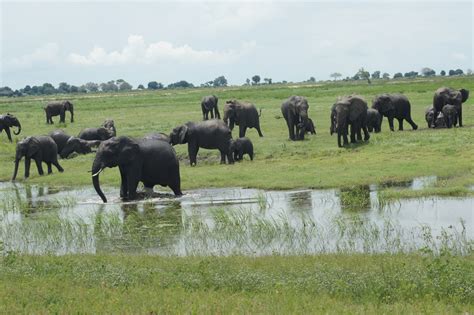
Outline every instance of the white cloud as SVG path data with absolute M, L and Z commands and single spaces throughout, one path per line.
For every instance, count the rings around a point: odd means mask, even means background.
M 29 68 L 37 66 L 41 66 L 45 64 L 53 64 L 59 62 L 59 47 L 57 43 L 49 43 L 38 48 L 30 54 L 26 54 L 19 57 L 13 58 L 7 62 L 7 65 L 12 68 Z
M 142 35 L 130 35 L 124 48 L 119 51 L 114 51 L 108 52 L 102 47 L 96 46 L 86 55 L 74 53 L 69 54 L 68 61 L 74 64 L 81 65 L 108 65 L 151 64 L 159 63 L 165 61 L 171 61 L 187 63 L 209 62 L 218 63 L 227 63 L 236 60 L 252 51 L 256 46 L 256 42 L 244 42 L 238 50 L 233 49 L 225 51 L 201 50 L 195 49 L 188 45 L 176 46 L 172 43 L 165 41 L 160 41 L 153 43 L 147 44 Z

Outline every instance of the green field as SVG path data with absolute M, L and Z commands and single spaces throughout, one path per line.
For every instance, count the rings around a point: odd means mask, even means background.
M 113 94 L 59 95 L 44 97 L 0 98 L 0 113 L 10 112 L 18 117 L 22 125 L 22 133 L 14 138 L 14 142 L 26 136 L 46 134 L 59 127 L 76 136 L 82 128 L 98 126 L 107 118 L 114 119 L 118 134 L 139 137 L 151 132 L 169 132 L 176 126 L 185 122 L 202 120 L 200 100 L 203 95 L 214 94 L 219 97 L 221 115 L 225 100 L 233 98 L 251 102 L 262 109 L 261 126 L 264 137 L 260 139 L 254 129 L 247 130 L 247 135 L 254 142 L 255 158 L 231 165 L 219 165 L 219 151 L 199 150 L 197 167 L 189 167 L 186 144 L 175 147 L 181 162 L 182 190 L 211 187 L 241 187 L 275 189 L 350 187 L 385 182 L 403 182 L 419 176 L 438 176 L 438 181 L 423 190 L 397 189 L 386 188 L 378 192 L 385 198 L 416 197 L 427 195 L 474 196 L 474 96 L 463 105 L 463 128 L 429 130 L 424 119 L 424 110 L 432 101 L 434 91 L 441 86 L 474 90 L 474 77 L 460 77 L 407 80 L 375 80 L 370 86 L 365 82 L 334 82 L 317 84 L 271 85 L 251 87 L 206 88 L 177 90 L 139 91 Z M 307 314 L 312 313 L 430 313 L 472 314 L 474 310 L 474 261 L 472 240 L 464 244 L 465 256 L 450 253 L 450 247 L 456 240 L 449 241 L 436 253 L 429 248 L 416 253 L 354 254 L 334 254 L 307 256 L 229 257 L 163 257 L 128 254 L 71 255 L 61 256 L 27 256 L 5 250 L 0 239 L 0 313 L 271 313 Z M 365 97 L 370 107 L 373 96 L 383 92 L 405 94 L 411 101 L 413 118 L 420 128 L 413 132 L 407 123 L 403 132 L 390 132 L 385 119 L 380 134 L 372 134 L 368 143 L 338 149 L 336 136 L 329 136 L 329 110 L 338 96 L 356 93 Z M 57 188 L 91 186 L 90 171 L 94 154 L 88 154 L 60 161 L 66 172 L 40 177 L 33 163 L 28 182 Z M 317 136 L 308 135 L 306 141 L 291 142 L 280 109 L 281 103 L 291 95 L 307 96 L 310 105 L 309 114 L 316 124 Z M 75 122 L 64 124 L 47 125 L 42 107 L 51 99 L 70 99 L 75 105 Z M 0 181 L 7 181 L 12 177 L 15 145 L 9 143 L 3 132 L 0 136 Z M 120 177 L 117 168 L 104 171 L 101 175 L 101 185 L 118 187 Z M 24 169 L 21 162 L 17 180 L 22 181 Z M 3 200 L 5 209 L 11 203 Z
M 467 187 L 474 184 L 473 162 L 474 150 L 474 101 L 470 98 L 463 106 L 464 127 L 440 130 L 427 129 L 424 117 L 424 110 L 432 101 L 434 91 L 441 85 L 474 90 L 474 81 L 472 77 L 454 78 L 439 78 L 427 80 L 376 81 L 370 85 L 364 83 L 329 83 L 313 85 L 272 85 L 253 87 L 233 87 L 218 89 L 198 89 L 143 91 L 128 93 L 38 97 L 6 98 L 0 99 L 0 112 L 14 113 L 22 123 L 23 131 L 15 140 L 24 136 L 46 134 L 55 128 L 62 128 L 72 135 L 77 135 L 81 129 L 100 125 L 107 117 L 115 120 L 118 135 L 138 137 L 154 131 L 169 133 L 176 126 L 185 122 L 202 119 L 200 104 L 201 97 L 211 93 L 219 96 L 221 113 L 226 99 L 234 98 L 252 102 L 262 109 L 261 125 L 264 137 L 260 139 L 254 129 L 248 130 L 247 135 L 254 143 L 256 157 L 253 162 L 247 161 L 233 165 L 219 165 L 219 151 L 199 150 L 197 167 L 190 168 L 186 145 L 175 146 L 181 161 L 182 190 L 206 187 L 250 187 L 268 189 L 323 188 L 408 180 L 417 176 L 437 175 L 446 179 L 437 186 L 430 189 L 429 194 L 469 194 Z M 404 132 L 389 132 L 388 122 L 384 120 L 381 134 L 372 134 L 369 143 L 338 149 L 336 136 L 329 136 L 329 115 L 330 107 L 338 96 L 353 93 L 360 94 L 368 100 L 369 106 L 374 96 L 382 92 L 403 93 L 410 99 L 412 106 L 412 117 L 419 127 L 414 133 L 406 123 Z M 280 104 L 290 95 L 301 95 L 307 97 L 310 105 L 309 114 L 316 123 L 317 136 L 308 136 L 306 141 L 289 142 L 285 120 L 281 117 Z M 60 186 L 91 185 L 89 172 L 94 154 L 69 159 L 60 162 L 66 171 L 62 174 L 56 173 L 52 176 L 39 177 L 33 165 L 29 182 Z M 75 123 L 47 125 L 42 107 L 48 100 L 69 98 L 75 104 Z M 12 176 L 15 146 L 8 143 L 6 136 L 2 133 L 0 140 L 2 144 L 0 154 L 0 180 L 8 180 Z M 100 178 L 103 185 L 118 185 L 119 180 L 118 169 L 108 169 Z M 23 174 L 23 164 L 19 171 L 19 179 Z

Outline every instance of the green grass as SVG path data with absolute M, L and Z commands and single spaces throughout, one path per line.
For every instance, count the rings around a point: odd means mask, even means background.
M 246 258 L 242 257 L 174 258 L 131 256 L 68 256 L 58 257 L 48 256 L 34 257 L 10 255 L 0 259 L 0 313 L 217 313 L 289 313 L 293 314 L 328 313 L 473 313 L 474 289 L 473 257 L 401 255 L 340 255 Z
M 23 126 L 22 136 L 46 134 L 55 128 L 62 128 L 74 136 L 83 128 L 100 125 L 106 117 L 115 119 L 118 134 L 139 137 L 153 131 L 170 132 L 172 128 L 187 121 L 201 119 L 200 98 L 211 93 L 219 96 L 221 113 L 226 99 L 235 98 L 252 102 L 262 109 L 261 126 L 265 137 L 260 139 L 254 129 L 247 130 L 247 134 L 254 143 L 257 158 L 252 162 L 246 160 L 235 165 L 219 165 L 219 155 L 217 151 L 201 150 L 198 155 L 198 167 L 189 167 L 186 144 L 175 147 L 181 160 L 182 186 L 184 190 L 205 187 L 224 187 L 231 186 L 270 189 L 348 187 L 355 185 L 407 180 L 417 176 L 436 175 L 454 180 L 446 187 L 439 187 L 437 191 L 456 191 L 460 194 L 472 194 L 468 187 L 474 184 L 473 158 L 474 154 L 474 109 L 472 98 L 465 103 L 463 112 L 465 128 L 438 130 L 427 129 L 424 119 L 424 109 L 431 103 L 434 90 L 440 86 L 449 86 L 474 90 L 474 80 L 470 77 L 438 78 L 427 80 L 376 81 L 371 86 L 364 83 L 329 83 L 314 85 L 276 85 L 253 87 L 233 87 L 218 89 L 193 89 L 133 92 L 129 93 L 62 96 L 56 95 L 46 97 L 0 98 L 0 112 L 10 112 L 18 116 Z M 419 131 L 412 131 L 406 123 L 404 132 L 390 132 L 385 119 L 381 134 L 373 134 L 368 144 L 338 149 L 336 136 L 329 136 L 329 110 L 338 95 L 345 95 L 353 92 L 364 96 L 370 103 L 374 96 L 383 92 L 400 92 L 407 95 L 412 105 L 412 116 L 419 127 Z M 302 142 L 289 142 L 285 121 L 281 118 L 280 105 L 289 95 L 306 95 L 310 105 L 310 115 L 316 123 L 317 134 Z M 65 173 L 51 176 L 39 177 L 33 164 L 30 182 L 59 186 L 91 185 L 89 172 L 94 154 L 59 161 L 65 169 Z M 75 103 L 75 123 L 46 125 L 42 107 L 48 100 L 68 97 Z M 14 144 L 8 144 L 5 134 L 0 134 L 0 180 L 9 180 L 13 171 Z M 108 169 L 100 178 L 104 185 L 119 185 L 118 169 Z M 22 164 L 18 175 L 22 178 L 23 170 Z

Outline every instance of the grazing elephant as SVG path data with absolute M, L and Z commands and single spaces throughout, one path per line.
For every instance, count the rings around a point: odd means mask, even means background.
M 188 152 L 191 166 L 196 166 L 196 159 L 199 148 L 212 149 L 218 149 L 221 154 L 221 164 L 225 164 L 225 160 L 226 156 L 229 164 L 233 164 L 234 160 L 230 151 L 230 145 L 232 137 L 230 128 L 221 120 L 214 119 L 200 122 L 188 122 L 185 124 L 174 128 L 170 135 L 170 143 L 173 145 L 188 143 Z
M 372 108 L 369 108 L 367 112 L 367 127 L 369 132 L 373 132 L 377 133 L 381 132 L 381 129 L 382 117 L 378 111 Z
M 5 131 L 10 142 L 12 142 L 12 139 L 11 135 L 10 128 L 14 126 L 17 127 L 17 132 L 14 131 L 15 136 L 16 135 L 20 134 L 21 130 L 21 125 L 19 121 L 14 115 L 8 113 L 5 115 L 0 115 L 0 132 Z
M 389 122 L 390 130 L 394 131 L 393 121 L 395 117 L 399 122 L 399 131 L 403 130 L 403 120 L 405 119 L 411 126 L 415 131 L 418 127 L 414 122 L 411 117 L 411 106 L 409 101 L 406 96 L 399 94 L 381 94 L 376 97 L 373 101 L 372 108 L 377 110 L 383 116 L 387 117 Z
M 259 114 L 254 104 L 242 102 L 235 100 L 230 100 L 226 102 L 224 109 L 224 122 L 229 124 L 230 130 L 233 130 L 234 124 L 239 126 L 239 137 L 244 137 L 246 133 L 246 128 L 255 128 L 257 131 L 260 137 L 263 137 L 260 127 L 259 118 L 261 114 L 261 109 Z
M 253 145 L 250 139 L 246 137 L 242 137 L 244 138 L 238 138 L 234 140 L 231 141 L 230 149 L 232 154 L 233 154 L 234 161 L 240 161 L 244 158 L 243 157 L 244 154 L 248 154 L 251 160 L 253 161 L 254 154 Z
M 144 139 L 152 139 L 164 141 L 170 143 L 170 136 L 164 133 L 158 132 L 160 133 L 152 133 L 145 136 Z
M 53 165 L 57 168 L 59 172 L 64 172 L 63 168 L 59 164 L 57 158 L 57 146 L 53 139 L 49 136 L 30 136 L 18 142 L 16 147 L 15 166 L 12 181 L 16 179 L 19 163 L 23 156 L 25 157 L 25 179 L 29 177 L 30 166 L 31 164 L 31 159 L 35 160 L 39 175 L 43 175 L 44 174 L 41 162 L 46 162 L 48 169 L 48 174 L 52 173 L 52 169 L 51 165 Z
M 310 118 L 309 117 L 305 124 L 304 123 L 300 123 L 300 127 L 299 125 L 300 130 L 304 130 L 305 133 L 316 134 L 316 131 L 314 123 L 312 119 Z
M 55 116 L 59 115 L 60 117 L 60 123 L 65 123 L 65 112 L 69 110 L 71 117 L 71 123 L 74 122 L 74 114 L 73 105 L 70 101 L 66 100 L 66 101 L 51 102 L 47 104 L 44 108 L 46 115 L 46 120 L 47 124 L 53 124 L 52 117 Z
M 202 111 L 203 115 L 203 120 L 209 120 L 208 115 L 210 111 L 211 117 L 211 119 L 214 119 L 214 114 L 217 119 L 221 119 L 220 114 L 218 108 L 218 98 L 214 95 L 211 95 L 203 97 L 201 104 Z
M 58 148 L 58 153 L 62 159 L 69 157 L 68 156 L 74 152 L 81 154 L 86 154 L 92 152 L 92 148 L 99 146 L 101 141 L 97 140 L 85 140 L 75 137 L 71 136 L 67 134 L 62 130 L 57 129 L 49 134 L 49 135 L 55 142 Z
M 459 116 L 458 115 L 457 106 L 449 104 L 443 106 L 441 114 L 442 113 L 444 116 L 445 124 L 447 128 L 451 128 L 456 126 L 458 121 L 457 120 Z
M 92 180 L 94 188 L 105 204 L 107 202 L 106 198 L 100 187 L 99 180 L 99 175 L 106 166 L 110 168 L 118 166 L 120 171 L 121 179 L 120 197 L 126 200 L 131 200 L 136 199 L 138 182 L 142 182 L 147 189 L 152 189 L 156 185 L 167 186 L 171 188 L 176 196 L 181 196 L 179 161 L 172 146 L 164 141 L 149 139 L 143 139 L 137 140 L 127 137 L 122 136 L 112 138 L 102 142 L 99 147 L 92 165 Z
M 447 104 L 455 105 L 457 111 L 457 115 L 459 122 L 459 126 L 462 127 L 462 104 L 468 99 L 469 95 L 469 90 L 463 89 L 457 90 L 450 88 L 444 87 L 440 87 L 442 88 L 437 89 L 434 95 L 433 100 L 434 115 L 437 117 L 437 114 L 442 111 L 443 107 Z
M 308 125 L 308 110 L 309 106 L 306 98 L 299 96 L 292 96 L 282 103 L 281 107 L 281 111 L 286 121 L 288 127 L 289 135 L 289 139 L 293 141 L 298 140 L 304 140 L 304 135 L 306 131 L 305 127 Z
M 113 120 L 105 120 L 102 126 L 98 128 L 86 128 L 81 131 L 78 136 L 80 138 L 84 140 L 99 140 L 101 141 L 109 139 L 116 136 L 116 131 Z
M 361 129 L 364 131 L 364 141 L 368 141 L 370 137 L 367 128 L 367 113 L 368 107 L 366 102 L 362 97 L 355 95 L 340 97 L 332 107 L 330 119 L 331 119 L 330 134 L 337 133 L 338 135 L 338 146 L 341 147 L 348 144 L 348 140 L 347 137 L 349 124 L 351 128 L 351 143 L 356 143 L 356 134 L 358 140 L 362 140 Z M 343 144 L 341 144 L 341 137 L 343 140 Z

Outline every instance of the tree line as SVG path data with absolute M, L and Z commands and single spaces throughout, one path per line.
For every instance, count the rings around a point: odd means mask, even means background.
M 134 88 L 131 84 L 122 79 L 118 79 L 98 84 L 99 83 L 89 82 L 80 86 L 71 85 L 65 82 L 60 82 L 57 88 L 49 82 L 39 86 L 33 85 L 34 86 L 27 85 L 22 89 L 14 90 L 7 86 L 0 88 L 0 96 L 14 97 L 15 96 L 40 95 L 80 93 L 112 92 L 129 91 Z M 348 76 L 342 81 L 365 80 L 370 84 L 371 80 L 384 79 L 391 79 L 390 74 L 386 72 L 382 73 L 378 70 L 371 73 L 363 68 L 360 68 L 357 73 L 350 77 Z M 155 81 L 150 81 L 146 86 L 139 84 L 136 89 L 139 90 L 153 90 L 183 88 L 191 88 L 195 87 L 192 83 L 182 80 L 177 82 L 169 84 L 166 86 L 159 82 Z M 419 72 L 412 71 L 404 73 L 398 72 L 393 74 L 393 79 L 403 78 L 428 77 L 437 76 L 436 71 L 430 68 L 426 67 Z M 212 80 L 201 83 L 200 87 L 223 87 L 229 85 L 227 80 L 224 76 L 220 76 Z M 264 78 L 262 83 L 261 75 L 255 75 L 245 80 L 244 86 L 267 84 L 274 84 L 271 78 Z M 439 76 L 447 76 L 472 75 L 472 70 L 468 69 L 465 74 L 462 69 L 452 69 L 447 72 L 443 70 L 439 72 Z M 336 81 L 341 78 L 343 74 L 335 72 L 329 75 Z M 316 78 L 312 76 L 304 82 L 316 82 Z M 283 81 L 274 83 L 285 84 L 288 82 L 284 80 Z

